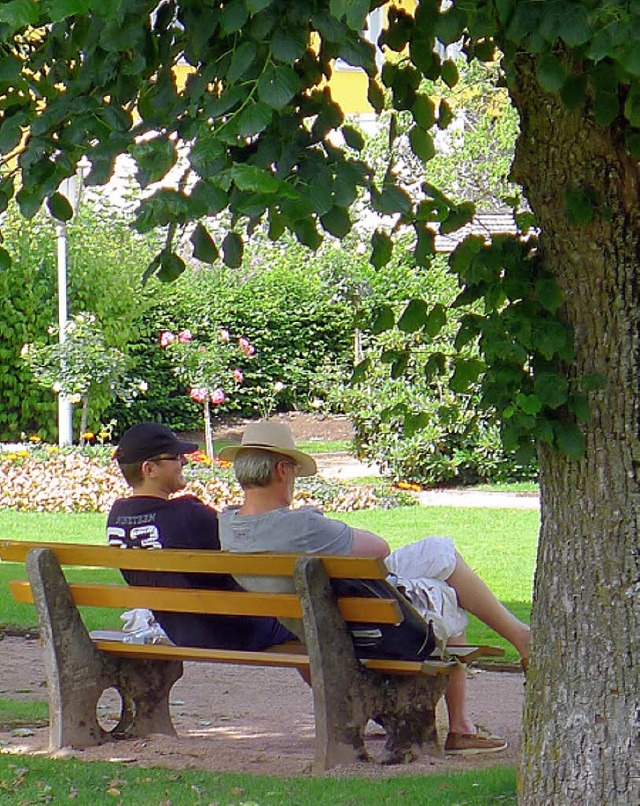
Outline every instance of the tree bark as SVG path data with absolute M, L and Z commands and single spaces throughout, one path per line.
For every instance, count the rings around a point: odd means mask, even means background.
M 640 689 L 638 648 L 640 631 L 638 534 L 640 522 L 640 391 L 639 387 L 640 351 L 640 208 L 638 197 L 639 166 L 626 153 L 622 129 L 616 121 L 611 127 L 599 127 L 584 110 L 569 111 L 538 86 L 532 60 L 520 56 L 509 72 L 517 78 L 509 91 L 522 120 L 512 177 L 522 185 L 541 229 L 540 249 L 545 268 L 553 273 L 566 295 L 561 312 L 574 331 L 577 359 L 566 371 L 572 387 L 583 373 L 600 373 L 606 381 L 602 389 L 588 394 L 594 419 L 584 430 L 586 454 L 579 462 L 544 448 L 539 451 L 541 478 L 541 526 L 532 617 L 532 658 L 527 680 L 519 795 L 521 804 L 627 804 L 640 801 L 638 693 Z M 573 186 L 595 190 L 599 203 L 593 221 L 584 227 L 569 224 L 563 192 Z

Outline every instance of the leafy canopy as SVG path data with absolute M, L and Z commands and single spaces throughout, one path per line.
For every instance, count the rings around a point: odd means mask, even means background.
M 90 161 L 89 184 L 102 185 L 112 176 L 116 156 L 127 153 L 134 160 L 139 186 L 151 191 L 139 207 L 135 226 L 142 232 L 165 226 L 166 243 L 145 273 L 172 281 L 186 265 L 173 244 L 182 227 L 198 222 L 190 237 L 195 259 L 211 262 L 220 255 L 229 267 L 241 265 L 244 241 L 262 221 L 275 241 L 288 229 L 305 245 L 315 250 L 327 233 L 343 239 L 353 226 L 351 207 L 363 190 L 383 222 L 373 235 L 371 261 L 379 267 L 391 257 L 393 228 L 404 226 L 414 229 L 416 262 L 427 266 L 433 254 L 432 227 L 452 233 L 473 218 L 473 204 L 454 202 L 425 182 L 417 199 L 398 183 L 392 162 L 380 180 L 359 156 L 363 143 L 332 99 L 327 83 L 337 58 L 367 73 L 369 102 L 380 112 L 388 95 L 395 111 L 408 111 L 414 120 L 408 136 L 414 154 L 425 163 L 434 155 L 433 132 L 447 127 L 454 115 L 446 101 L 423 91 L 423 79 L 455 86 L 459 68 L 437 48 L 462 40 L 468 59 L 491 60 L 501 51 L 507 85 L 513 83 L 521 56 L 534 59 L 541 89 L 558 95 L 575 114 L 590 116 L 636 158 L 640 155 L 640 2 L 636 0 L 455 0 L 442 9 L 438 0 L 417 0 L 413 14 L 388 2 L 388 24 L 379 41 L 393 57 L 378 69 L 375 49 L 362 33 L 369 12 L 384 4 L 384 0 L 222 0 L 11 0 L 0 5 L 0 147 L 4 169 L 0 185 L 0 212 L 15 193 L 23 215 L 33 216 L 45 199 L 52 214 L 65 221 L 71 210 L 57 189 L 83 156 Z M 485 314 L 462 323 L 459 342 L 478 341 L 483 357 L 470 364 L 460 357 L 448 366 L 451 387 L 459 391 L 481 380 L 485 404 L 497 407 L 506 423 L 504 433 L 512 447 L 525 447 L 533 436 L 580 455 L 580 432 L 564 414 L 585 416 L 581 393 L 558 384 L 560 363 L 572 360 L 571 339 L 558 318 L 559 292 L 553 277 L 535 267 L 535 236 L 489 245 L 467 240 L 451 259 L 463 288 L 457 304 L 478 303 Z M 565 198 L 569 223 L 580 228 L 600 213 L 586 188 L 567 188 Z M 401 320 L 402 328 L 433 330 L 440 315 L 415 302 Z M 230 212 L 231 227 L 219 244 L 205 222 L 222 211 Z M 0 266 L 9 256 L 0 250 Z

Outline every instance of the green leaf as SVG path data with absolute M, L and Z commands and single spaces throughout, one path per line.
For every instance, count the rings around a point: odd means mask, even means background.
M 249 10 L 244 0 L 232 0 L 224 4 L 221 13 L 221 26 L 224 33 L 229 34 L 240 31 L 246 22 L 249 16 Z
M 262 101 L 251 104 L 244 109 L 237 119 L 238 133 L 243 137 L 247 138 L 252 137 L 262 132 L 270 125 L 273 115 L 273 111 L 271 107 Z
M 13 29 L 17 29 L 25 26 L 37 24 L 39 16 L 38 4 L 29 0 L 12 0 L 9 2 L 3 2 L 0 6 L 0 22 L 6 23 Z
M 453 5 L 446 14 L 441 13 L 436 17 L 435 30 L 435 34 L 442 44 L 447 45 L 452 44 L 460 39 L 464 30 L 465 16 Z
M 442 130 L 448 127 L 454 117 L 454 112 L 446 100 L 441 99 L 439 106 L 437 125 Z
M 370 365 L 370 358 L 366 358 L 355 366 L 349 381 L 350 384 L 354 384 L 362 382 L 366 378 Z
M 466 359 L 458 357 L 454 359 L 454 371 L 449 383 L 450 389 L 457 393 L 465 392 L 472 383 L 476 382 L 481 373 L 486 369 L 485 364 L 481 361 L 477 359 Z
M 193 245 L 193 257 L 205 263 L 213 263 L 218 259 L 219 255 L 218 249 L 213 239 L 204 225 L 198 222 L 190 240 Z
M 554 409 L 559 407 L 567 402 L 568 394 L 568 384 L 566 378 L 554 372 L 541 372 L 536 377 L 534 383 L 534 392 L 542 404 Z
M 12 262 L 11 257 L 8 251 L 2 247 L 0 247 L 0 272 L 6 270 L 10 268 Z
M 269 67 L 258 81 L 257 90 L 260 100 L 277 110 L 282 110 L 296 94 L 300 88 L 300 80 L 294 69 L 288 65 L 283 65 Z
M 49 15 L 52 22 L 56 22 L 70 16 L 78 14 L 83 14 L 89 10 L 92 5 L 92 0 L 50 0 L 48 7 Z
M 443 61 L 441 68 L 441 77 L 450 89 L 457 84 L 459 79 L 458 69 L 454 61 L 450 60 Z
M 408 413 L 404 419 L 404 431 L 406 436 L 411 437 L 418 431 L 428 426 L 431 422 L 431 415 L 427 412 L 422 411 L 415 414 L 413 413 Z
M 589 24 L 588 13 L 585 7 L 579 3 L 565 3 L 559 16 L 559 22 L 557 33 L 570 47 L 576 47 L 585 43 L 591 38 L 592 34 L 591 28 Z
M 225 176 L 229 177 L 235 184 L 239 190 L 271 194 L 278 192 L 284 183 L 268 171 L 247 163 L 237 163 L 225 172 Z
M 432 138 L 430 134 L 419 126 L 414 126 L 410 129 L 409 138 L 412 151 L 418 158 L 424 162 L 431 160 L 435 156 L 436 152 L 435 146 Z
M 398 379 L 404 374 L 408 365 L 410 354 L 407 352 L 401 352 L 396 358 L 392 364 L 390 374 L 392 379 Z
M 137 174 L 140 185 L 144 188 L 150 184 L 158 181 L 163 178 L 176 162 L 177 154 L 174 144 L 166 137 L 157 137 L 151 140 L 132 145 L 130 151 L 137 165 Z
M 410 300 L 400 318 L 397 325 L 400 330 L 406 333 L 414 333 L 425 325 L 427 316 L 427 306 L 424 300 L 420 298 L 415 298 Z
M 535 286 L 538 298 L 542 306 L 549 312 L 554 313 L 558 308 L 562 302 L 563 298 L 562 292 L 555 278 L 549 276 L 538 279 Z
M 252 15 L 258 13 L 268 7 L 272 4 L 273 0 L 245 0 L 247 8 Z
M 393 243 L 388 234 L 378 230 L 373 233 L 371 240 L 372 244 L 372 251 L 370 257 L 370 263 L 378 270 L 388 263 L 392 255 Z
M 222 244 L 224 264 L 231 268 L 239 268 L 242 264 L 244 245 L 241 237 L 236 232 L 229 232 L 225 237 Z
M 385 104 L 384 94 L 378 84 L 374 79 L 370 78 L 368 84 L 367 99 L 369 103 L 376 112 L 379 113 L 383 111 Z
M 585 448 L 583 435 L 578 426 L 571 424 L 556 424 L 556 444 L 560 450 L 571 458 L 578 460 L 583 457 Z
M 435 246 L 435 234 L 433 230 L 428 227 L 422 222 L 416 221 L 414 226 L 416 231 L 416 243 L 414 251 L 414 257 L 415 261 L 418 266 L 429 266 L 436 253 Z
M 640 160 L 640 131 L 636 130 L 627 130 L 625 133 L 625 141 L 628 151 L 635 159 Z
M 566 73 L 563 64 L 554 56 L 550 54 L 545 54 L 540 58 L 537 69 L 537 74 L 538 80 L 543 89 L 549 92 L 559 90 L 563 85 L 566 79 Z
M 357 151 L 361 151 L 364 147 L 365 143 L 364 138 L 359 131 L 351 126 L 343 126 L 341 130 L 347 145 Z
M 390 306 L 384 306 L 377 312 L 371 328 L 373 334 L 377 335 L 392 328 L 395 322 L 393 311 Z
M 569 223 L 576 226 L 585 226 L 591 223 L 594 217 L 594 212 L 592 200 L 590 194 L 583 190 L 568 188 L 565 193 L 565 204 Z
M 11 54 L 0 59 L 0 82 L 14 82 L 20 76 L 22 67 L 22 62 Z
M 579 378 L 579 383 L 581 387 L 587 390 L 596 390 L 604 388 L 606 380 L 602 374 L 598 373 L 587 373 Z
M 328 212 L 319 218 L 324 229 L 336 237 L 340 239 L 344 238 L 351 230 L 351 221 L 347 209 L 336 205 L 331 208 Z
M 232 83 L 236 81 L 244 75 L 254 61 L 257 54 L 257 47 L 255 43 L 251 42 L 244 42 L 233 51 L 229 68 L 227 75 L 227 80 Z
M 424 371 L 426 379 L 428 380 L 435 376 L 440 376 L 444 374 L 446 367 L 446 358 L 443 353 L 439 352 L 430 355 L 425 364 Z
M 624 112 L 627 119 L 633 127 L 640 128 L 640 83 L 634 83 L 629 90 L 624 107 Z
M 418 94 L 414 103 L 411 108 L 412 115 L 416 124 L 426 130 L 436 123 L 435 105 L 431 98 L 422 94 Z
M 56 192 L 47 198 L 47 206 L 51 215 L 58 220 L 64 222 L 71 220 L 73 216 L 73 209 L 68 199 L 63 194 Z
M 270 42 L 271 52 L 276 60 L 292 65 L 296 60 L 302 57 L 306 50 L 307 45 L 304 35 L 302 31 L 294 31 L 284 28 L 280 28 L 274 32 Z
M 516 405 L 526 414 L 533 415 L 537 415 L 542 410 L 542 404 L 538 398 L 534 395 L 527 395 L 519 392 L 516 396 L 515 401 Z
M 426 317 L 425 326 L 425 330 L 428 335 L 433 338 L 439 334 L 447 320 L 446 311 L 443 305 L 439 303 L 436 303 Z
M 183 273 L 186 267 L 184 261 L 178 255 L 173 252 L 163 252 L 160 259 L 160 266 L 157 272 L 158 279 L 165 283 L 172 282 Z
M 571 412 L 575 414 L 580 421 L 589 424 L 592 420 L 592 412 L 587 399 L 583 394 L 574 394 L 569 396 L 568 407 Z
M 381 214 L 391 214 L 399 212 L 405 213 L 409 213 L 411 209 L 411 201 L 409 196 L 404 189 L 391 185 L 385 185 L 381 193 L 375 193 L 371 196 L 374 209 Z
M 448 234 L 459 229 L 472 221 L 475 214 L 475 205 L 471 202 L 464 202 L 454 207 L 452 207 L 446 219 L 440 225 L 440 232 L 443 234 Z
M 597 89 L 595 95 L 592 106 L 594 117 L 597 123 L 602 126 L 609 126 L 620 112 L 620 102 L 617 93 Z
M 299 242 L 308 247 L 314 251 L 319 247 L 322 242 L 322 237 L 318 231 L 314 221 L 308 218 L 293 221 L 292 228 Z
M 560 95 L 564 105 L 569 109 L 579 109 L 584 105 L 586 97 L 587 77 L 583 74 L 579 75 L 570 75 L 567 79 L 560 91 Z

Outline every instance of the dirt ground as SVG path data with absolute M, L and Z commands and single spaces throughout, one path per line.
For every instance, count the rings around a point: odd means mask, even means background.
M 272 415 L 268 420 L 288 425 L 295 440 L 347 440 L 353 438 L 353 428 L 346 416 L 329 414 L 325 415 L 300 412 L 290 412 Z M 225 439 L 240 440 L 245 427 L 251 420 L 237 419 L 214 425 L 214 439 Z
M 294 670 L 272 670 L 200 663 L 185 664 L 184 677 L 174 686 L 171 697 L 172 717 L 178 734 L 177 738 L 155 735 L 142 740 L 121 741 L 90 749 L 61 751 L 58 755 L 86 760 L 117 761 L 134 765 L 260 774 L 286 777 L 311 775 L 314 755 L 314 724 L 311 691 Z M 425 774 L 517 763 L 524 686 L 522 675 L 504 672 L 471 671 L 469 678 L 469 701 L 473 718 L 508 740 L 509 748 L 501 753 L 464 759 L 436 754 L 424 757 L 408 765 L 383 766 L 375 763 L 361 763 L 332 771 L 335 776 L 385 777 L 406 774 Z M 41 648 L 38 641 L 6 636 L 0 643 L 1 669 L 0 698 L 15 700 L 46 700 L 46 682 Z M 0 752 L 38 754 L 47 753 L 48 728 L 34 726 L 9 729 L 0 726 Z M 104 726 L 109 728 L 119 713 L 119 699 L 112 690 L 106 694 L 99 705 L 99 715 Z M 384 733 L 371 722 L 367 732 L 368 749 L 374 760 L 382 750 Z M 446 731 L 446 710 L 439 710 L 439 727 L 441 735 Z

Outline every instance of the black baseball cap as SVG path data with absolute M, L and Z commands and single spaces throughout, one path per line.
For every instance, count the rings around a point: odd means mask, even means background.
M 198 443 L 181 440 L 166 426 L 159 423 L 148 422 L 135 425 L 127 430 L 123 435 L 115 451 L 115 458 L 121 464 L 134 464 L 167 453 L 179 455 L 192 453 L 198 450 Z

